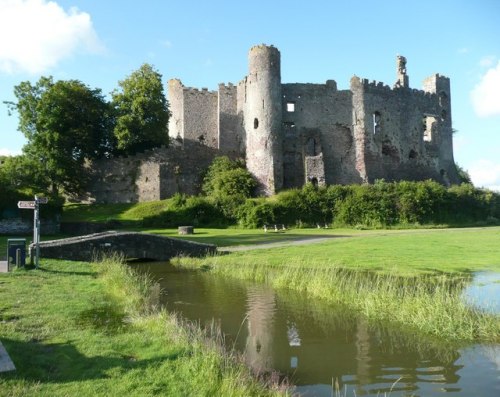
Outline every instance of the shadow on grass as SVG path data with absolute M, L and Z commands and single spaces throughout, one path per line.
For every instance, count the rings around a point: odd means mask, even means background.
M 58 274 L 70 276 L 84 276 L 86 277 L 91 276 L 96 277 L 98 276 L 98 272 L 89 270 L 88 272 L 70 271 L 65 271 L 50 269 L 40 266 L 39 266 L 38 270 L 47 273 L 54 274 Z M 34 265 L 26 268 L 26 270 L 33 270 L 35 269 Z
M 126 316 L 124 312 L 111 303 L 105 303 L 98 306 L 94 306 L 92 309 L 86 310 L 80 313 L 76 321 L 79 326 L 84 328 L 88 327 L 98 331 L 100 331 L 107 335 L 113 335 L 126 328 L 125 318 Z
M 175 360 L 188 353 L 183 350 L 149 359 L 139 359 L 130 355 L 124 355 L 117 353 L 113 356 L 109 355 L 99 356 L 88 356 L 82 353 L 71 343 L 44 343 L 36 340 L 25 342 L 3 338 L 2 341 L 16 367 L 16 371 L 3 373 L 1 378 L 14 380 L 19 379 L 42 383 L 57 383 L 110 378 L 107 373 L 110 369 L 117 368 L 124 370 L 145 369 L 152 366 L 159 366 L 162 362 Z

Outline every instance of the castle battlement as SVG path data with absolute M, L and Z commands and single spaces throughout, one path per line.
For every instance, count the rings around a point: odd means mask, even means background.
M 410 88 L 407 70 L 407 59 L 399 54 L 396 58 L 395 82 L 392 87 L 382 82 L 352 76 L 349 89 L 338 91 L 336 80 L 327 80 L 325 84 L 301 83 L 281 83 L 281 55 L 276 47 L 263 44 L 251 47 L 248 54 L 248 72 L 237 84 L 220 83 L 216 89 L 185 87 L 180 79 L 168 80 L 168 89 L 170 112 L 169 126 L 170 146 L 151 150 L 131 156 L 104 160 L 93 165 L 96 177 L 91 193 L 97 202 L 131 202 L 163 199 L 177 193 L 196 194 L 203 173 L 217 154 L 245 158 L 247 167 L 259 183 L 260 193 L 269 195 L 281 189 L 299 187 L 308 182 L 319 185 L 334 184 L 370 183 L 378 179 L 393 180 L 417 180 L 432 179 L 447 184 L 459 182 L 453 158 L 450 78 L 435 73 L 424 80 L 422 89 Z
M 336 80 L 328 80 L 323 84 L 281 82 L 281 55 L 276 47 L 263 44 L 251 47 L 248 54 L 249 72 L 237 85 L 220 83 L 217 91 L 184 87 L 179 79 L 168 82 L 172 116 L 169 125 L 169 133 L 172 138 L 197 142 L 225 152 L 245 157 L 247 166 L 259 182 L 261 193 L 270 194 L 283 188 L 298 187 L 309 181 L 328 184 L 369 182 L 378 179 L 394 180 L 403 179 L 434 179 L 444 183 L 457 182 L 457 175 L 453 159 L 451 117 L 450 79 L 436 73 L 424 80 L 422 90 L 410 88 L 406 57 L 400 55 L 396 56 L 396 81 L 393 88 L 383 82 L 352 76 L 349 90 L 338 91 Z

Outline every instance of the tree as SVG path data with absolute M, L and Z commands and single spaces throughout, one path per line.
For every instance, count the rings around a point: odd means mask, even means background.
M 460 183 L 464 183 L 473 185 L 469 172 L 457 164 L 455 163 L 456 168 L 460 182 Z
M 112 103 L 115 111 L 116 119 L 114 133 L 117 143 L 117 147 L 120 151 L 131 154 L 162 145 L 168 145 L 168 123 L 169 113 L 167 101 L 164 92 L 160 74 L 149 64 L 144 64 L 124 80 L 119 82 L 120 89 L 112 92 Z
M 29 142 L 23 149 L 25 157 L 24 162 L 28 162 L 43 175 L 46 185 L 51 187 L 51 193 L 56 195 L 60 189 L 69 194 L 77 194 L 85 187 L 88 174 L 85 168 L 85 161 L 109 154 L 112 147 L 110 132 L 110 109 L 99 89 L 91 89 L 79 81 L 75 80 L 53 82 L 52 78 L 43 77 L 34 85 L 28 82 L 23 82 L 14 88 L 18 103 L 8 103 L 10 110 L 17 110 L 19 114 L 19 130 L 23 132 Z
M 256 186 L 256 181 L 246 169 L 243 164 L 231 160 L 226 156 L 215 157 L 204 178 L 202 189 L 206 195 L 216 198 L 224 198 L 236 196 L 247 198 L 252 196 Z

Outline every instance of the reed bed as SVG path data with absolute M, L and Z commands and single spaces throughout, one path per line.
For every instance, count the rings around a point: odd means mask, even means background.
M 199 383 L 198 388 L 200 395 L 262 396 L 284 396 L 289 395 L 289 387 L 285 379 L 281 378 L 276 373 L 256 374 L 244 364 L 244 358 L 234 351 L 228 351 L 225 347 L 224 339 L 219 327 L 214 324 L 210 327 L 203 329 L 197 324 L 186 321 L 173 313 L 169 313 L 157 306 L 156 285 L 147 274 L 139 274 L 123 263 L 123 257 L 113 256 L 100 261 L 101 270 L 100 275 L 108 289 L 108 292 L 127 314 L 127 320 L 134 326 L 144 330 L 145 337 L 161 335 L 165 343 L 182 346 L 184 351 L 181 355 L 186 360 L 179 360 L 178 371 L 185 372 L 185 376 L 190 378 L 191 383 Z
M 399 276 L 397 270 L 381 273 L 337 267 L 309 267 L 299 258 L 292 258 L 279 265 L 270 265 L 263 262 L 251 264 L 214 256 L 205 259 L 177 258 L 173 263 L 184 267 L 209 269 L 214 274 L 265 283 L 277 288 L 285 288 L 298 291 L 333 303 L 347 306 L 350 310 L 365 316 L 368 320 L 396 324 L 410 331 L 418 331 L 428 335 L 455 341 L 467 341 L 500 342 L 500 316 L 484 312 L 466 303 L 461 295 L 470 277 L 464 274 L 454 275 L 443 274 L 411 276 Z

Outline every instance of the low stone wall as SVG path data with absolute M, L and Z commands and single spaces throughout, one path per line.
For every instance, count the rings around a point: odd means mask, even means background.
M 131 232 L 105 232 L 100 233 L 58 240 L 40 242 L 40 251 L 41 257 L 46 258 L 85 261 L 90 261 L 105 255 L 116 253 L 123 255 L 127 258 L 156 260 L 165 261 L 177 256 L 192 256 L 197 257 L 215 253 L 217 246 L 150 234 Z
M 13 218 L 9 219 L 0 219 L 0 235 L 28 235 L 33 233 L 33 220 L 24 219 L 22 218 Z M 58 234 L 60 231 L 60 225 L 59 221 L 55 220 L 46 219 L 42 219 L 41 224 L 41 234 Z

